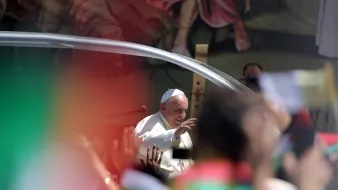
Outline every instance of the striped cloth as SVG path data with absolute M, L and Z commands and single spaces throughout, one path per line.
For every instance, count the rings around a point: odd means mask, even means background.
M 249 190 L 253 189 L 252 184 L 252 172 L 250 166 L 247 164 L 237 164 L 237 165 L 225 160 L 220 161 L 198 163 L 191 168 L 184 174 L 178 177 L 173 181 L 172 186 L 172 190 L 225 190 L 229 189 L 238 190 Z

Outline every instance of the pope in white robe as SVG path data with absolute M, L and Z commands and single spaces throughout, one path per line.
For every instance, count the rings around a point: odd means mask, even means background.
M 136 136 L 142 139 L 142 142 L 139 154 L 142 159 L 146 159 L 147 148 L 155 145 L 159 146 L 164 153 L 163 154 L 162 160 L 160 168 L 162 173 L 168 177 L 172 177 L 182 173 L 188 169 L 192 165 L 192 160 L 188 160 L 172 159 L 172 147 L 185 148 L 191 148 L 192 144 L 191 139 L 187 131 L 194 127 L 196 119 L 192 118 L 186 121 L 184 121 L 188 107 L 188 100 L 184 93 L 177 89 L 171 89 L 164 93 L 161 99 L 160 111 L 141 120 L 136 126 L 135 131 Z

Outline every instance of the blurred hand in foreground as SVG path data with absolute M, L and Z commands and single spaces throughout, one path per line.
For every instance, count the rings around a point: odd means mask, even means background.
M 285 156 L 284 161 L 284 165 L 288 175 L 295 183 L 299 185 L 300 190 L 325 190 L 332 178 L 333 172 L 331 168 L 324 155 L 324 148 L 321 143 L 315 146 L 309 150 L 297 161 L 297 159 L 293 153 L 289 153 Z
M 97 185 L 105 185 L 106 189 L 111 190 L 118 190 L 120 189 L 116 183 L 110 179 L 110 173 L 108 172 L 107 171 L 104 164 L 97 153 L 92 143 L 83 135 L 78 134 L 78 135 L 75 136 L 75 141 L 86 150 L 88 154 L 97 173 L 100 177 L 102 181 L 99 182 L 95 184 L 96 189 L 97 189 Z
M 290 115 L 284 107 L 269 99 L 262 95 L 251 95 L 256 96 L 255 101 L 244 117 L 244 130 L 248 138 L 249 142 L 249 157 L 251 164 L 254 168 L 259 167 L 263 165 L 270 165 L 272 161 L 272 156 L 273 152 L 277 146 L 281 135 L 290 123 Z
M 112 163 L 117 171 L 117 172 L 121 173 L 135 162 L 138 154 L 140 141 L 135 136 L 134 131 L 134 127 L 130 127 L 125 129 L 124 128 L 122 140 L 121 142 L 117 141 L 118 140 L 113 141 L 113 146 L 111 152 Z
M 154 171 L 159 171 L 159 170 L 163 155 L 163 151 L 160 151 L 160 147 L 158 146 L 153 145 L 152 149 L 152 151 L 150 147 L 148 147 L 147 152 L 146 163 L 144 160 L 140 159 L 141 166 L 146 168 L 146 167 L 154 169 Z

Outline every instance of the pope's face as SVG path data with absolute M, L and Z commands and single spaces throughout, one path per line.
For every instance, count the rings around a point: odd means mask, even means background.
M 164 117 L 172 128 L 176 128 L 180 126 L 183 122 L 186 116 L 186 112 L 188 108 L 188 99 L 183 95 L 179 95 L 174 97 L 166 104 L 165 109 L 166 110 L 163 110 Z

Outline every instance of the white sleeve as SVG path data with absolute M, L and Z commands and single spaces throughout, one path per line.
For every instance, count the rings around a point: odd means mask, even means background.
M 153 145 L 157 145 L 158 146 L 162 149 L 171 149 L 174 141 L 178 139 L 175 138 L 175 133 L 176 129 L 172 129 L 168 130 L 161 132 L 152 131 L 146 132 L 142 135 L 138 137 L 142 138 L 142 143 L 144 147 L 149 147 Z

